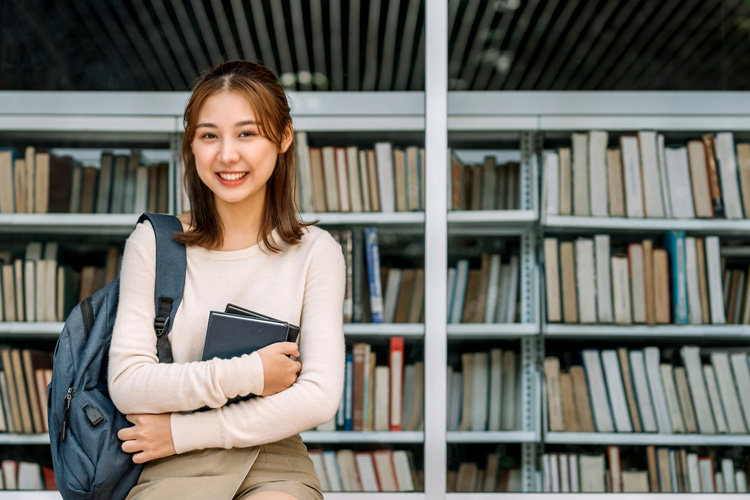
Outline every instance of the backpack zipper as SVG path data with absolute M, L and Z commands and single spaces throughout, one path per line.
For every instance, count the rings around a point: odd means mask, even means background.
M 73 388 L 70 386 L 65 397 L 65 406 L 61 422 L 59 434 L 60 436 L 60 442 L 65 442 L 66 437 L 67 419 L 71 404 L 73 393 Z

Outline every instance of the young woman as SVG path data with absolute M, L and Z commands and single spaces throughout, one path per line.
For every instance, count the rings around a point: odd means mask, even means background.
M 169 335 L 175 363 L 158 363 L 154 329 L 155 239 L 151 228 L 140 224 L 126 242 L 122 264 L 119 307 L 110 352 L 109 383 L 112 400 L 134 425 L 119 432 L 123 450 L 145 466 L 137 486 L 133 488 L 128 499 L 322 499 L 319 482 L 299 433 L 332 419 L 339 404 L 344 379 L 344 344 L 342 318 L 345 272 L 341 248 L 325 230 L 299 222 L 295 205 L 296 168 L 294 135 L 286 95 L 274 75 L 264 67 L 249 62 L 236 61 L 222 64 L 203 75 L 193 90 L 184 114 L 185 132 L 182 149 L 191 212 L 180 216 L 185 231 L 176 237 L 187 245 L 187 269 L 184 294 Z M 300 343 L 277 343 L 236 359 L 201 361 L 209 310 L 223 310 L 228 302 L 301 326 Z M 252 393 L 263 396 L 226 406 L 227 399 Z M 210 411 L 190 412 L 208 405 Z

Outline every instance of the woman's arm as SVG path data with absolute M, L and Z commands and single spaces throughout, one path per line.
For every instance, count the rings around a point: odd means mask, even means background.
M 247 447 L 280 440 L 328 421 L 333 417 L 338 407 L 343 388 L 344 372 L 344 343 L 342 315 L 345 281 L 345 267 L 341 248 L 329 234 L 323 234 L 317 240 L 306 278 L 301 319 L 300 354 L 302 369 L 296 382 L 289 388 L 276 394 L 222 407 L 214 410 L 190 414 L 173 414 L 171 420 L 173 442 L 177 453 L 212 447 Z
M 206 406 L 216 408 L 225 404 L 228 398 L 250 394 L 262 394 L 264 387 L 263 368 L 260 356 L 256 353 L 232 359 L 165 364 L 158 361 L 154 328 L 155 237 L 149 223 L 145 222 L 137 226 L 125 245 L 120 282 L 120 296 L 110 349 L 109 372 L 109 386 L 111 398 L 122 413 L 162 413 L 192 410 Z M 173 332 L 179 332 L 180 326 L 176 321 Z

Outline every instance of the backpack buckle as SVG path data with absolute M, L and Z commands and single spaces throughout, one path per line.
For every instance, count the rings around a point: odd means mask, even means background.
M 169 316 L 160 316 L 155 317 L 154 323 L 154 327 L 158 337 L 162 336 L 166 330 L 169 324 L 170 320 Z

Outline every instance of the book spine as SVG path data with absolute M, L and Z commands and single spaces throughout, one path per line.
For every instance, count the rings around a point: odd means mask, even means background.
M 367 263 L 367 269 L 369 285 L 372 323 L 383 323 L 384 317 L 382 287 L 381 283 L 379 249 L 377 235 L 377 228 L 369 227 L 365 229 L 365 239 Z
M 402 393 L 403 387 L 402 387 L 404 363 L 404 337 L 391 337 L 390 342 L 390 383 L 391 387 L 390 396 L 390 431 L 402 431 Z

